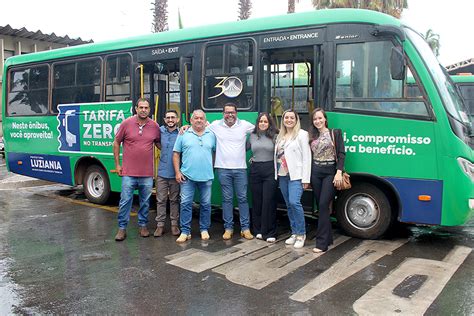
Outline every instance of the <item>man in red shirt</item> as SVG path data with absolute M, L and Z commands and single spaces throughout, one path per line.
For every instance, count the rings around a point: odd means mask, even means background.
M 113 144 L 113 148 L 116 170 L 118 174 L 122 179 L 121 199 L 119 204 L 118 223 L 119 228 L 115 240 L 122 241 L 126 238 L 126 228 L 130 218 L 134 190 L 138 190 L 140 207 L 138 213 L 138 217 L 139 233 L 141 237 L 149 237 L 149 232 L 146 226 L 148 221 L 149 201 L 152 192 L 154 171 L 153 168 L 153 159 L 154 145 L 159 146 L 160 142 L 160 132 L 159 125 L 148 117 L 150 113 L 150 108 L 149 101 L 144 98 L 139 98 L 135 109 L 137 114 L 129 118 L 122 122 L 116 135 Z M 120 164 L 120 147 L 122 143 L 123 149 L 122 167 Z

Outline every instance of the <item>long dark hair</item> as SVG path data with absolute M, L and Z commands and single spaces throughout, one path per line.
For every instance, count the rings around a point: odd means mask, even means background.
M 265 132 L 265 136 L 273 140 L 274 140 L 275 136 L 278 132 L 278 130 L 274 121 L 272 117 L 266 112 L 260 112 L 256 120 L 255 127 L 252 133 L 257 134 L 258 136 L 259 127 L 259 123 L 260 119 L 265 115 L 269 123 L 269 127 L 268 128 Z
M 326 113 L 322 108 L 315 108 L 312 112 L 310 117 L 311 125 L 310 123 L 309 134 L 309 141 L 310 143 L 315 140 L 319 138 L 320 134 L 318 129 L 314 126 L 313 120 L 314 116 L 317 112 L 321 112 L 325 118 L 326 119 L 325 126 L 328 127 L 328 121 Z

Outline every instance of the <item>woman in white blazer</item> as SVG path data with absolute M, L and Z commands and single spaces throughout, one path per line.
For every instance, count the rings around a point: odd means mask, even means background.
M 302 248 L 305 242 L 306 236 L 304 213 L 301 201 L 303 190 L 309 187 L 311 175 L 311 151 L 309 145 L 309 138 L 308 133 L 300 128 L 300 120 L 298 114 L 292 110 L 288 110 L 283 113 L 281 128 L 276 141 L 274 165 L 275 165 L 275 178 L 279 180 L 279 185 L 287 207 L 292 234 L 285 242 L 288 245 L 293 245 L 294 248 Z

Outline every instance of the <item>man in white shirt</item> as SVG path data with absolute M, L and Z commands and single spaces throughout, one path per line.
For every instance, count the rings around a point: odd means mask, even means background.
M 247 185 L 246 144 L 247 135 L 254 129 L 254 125 L 246 121 L 237 118 L 237 108 L 235 104 L 231 103 L 224 104 L 223 119 L 214 121 L 208 128 L 216 135 L 217 141 L 215 161 L 215 166 L 222 189 L 222 202 L 224 226 L 225 231 L 223 235 L 224 240 L 231 239 L 233 234 L 233 196 L 235 191 L 238 203 L 241 228 L 241 236 L 248 240 L 254 238 L 250 231 L 250 223 L 249 208 L 247 200 Z

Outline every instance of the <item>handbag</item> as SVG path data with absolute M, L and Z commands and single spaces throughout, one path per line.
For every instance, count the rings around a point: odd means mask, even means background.
M 347 172 L 343 171 L 342 172 L 342 180 L 340 184 L 338 185 L 335 184 L 336 191 L 337 190 L 346 190 L 351 188 L 350 176 Z M 331 130 L 332 142 L 336 155 L 335 154 L 336 164 L 337 164 L 338 159 L 337 154 L 337 150 L 335 144 L 334 130 L 332 128 Z

